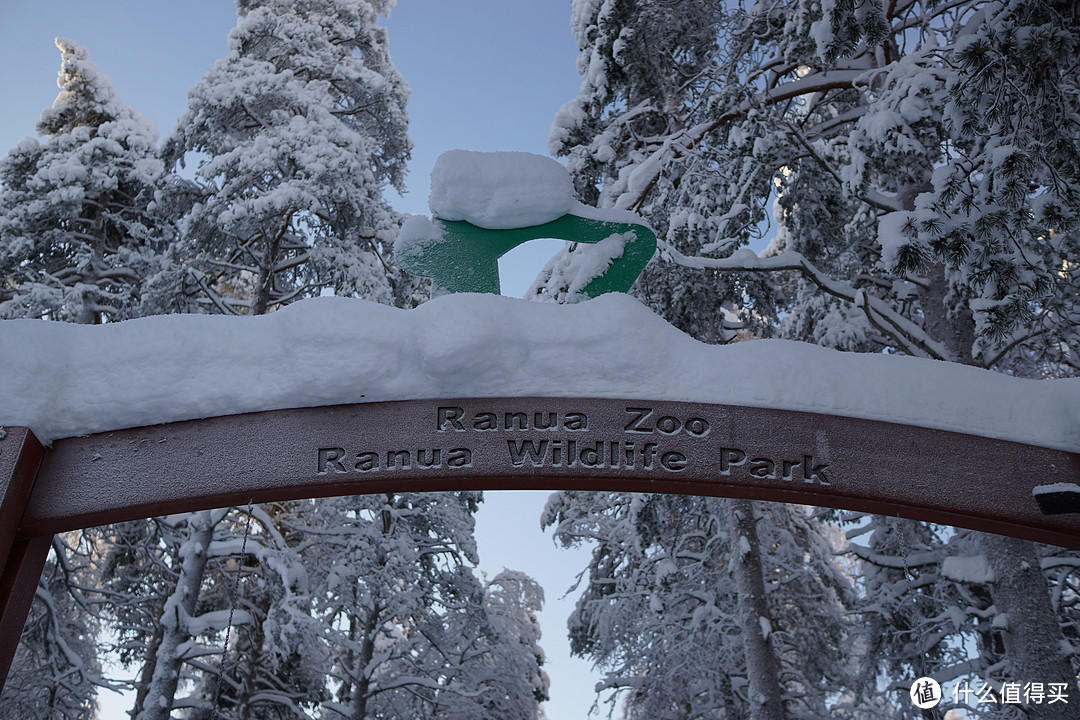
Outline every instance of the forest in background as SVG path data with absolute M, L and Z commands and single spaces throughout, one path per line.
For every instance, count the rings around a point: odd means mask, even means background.
M 762 0 L 750 4 L 697 0 L 573 0 L 570 21 L 580 52 L 581 91 L 555 114 L 548 145 L 571 172 L 583 203 L 636 211 L 655 229 L 661 248 L 632 292 L 677 327 L 707 343 L 784 336 L 846 351 L 908 354 L 1034 378 L 1074 377 L 1080 369 L 1080 268 L 1077 219 L 1080 208 L 1080 8 L 1066 0 Z M 892 518 L 695 497 L 565 492 L 553 494 L 542 519 L 561 543 L 592 548 L 568 626 L 573 650 L 603 671 L 598 710 L 626 718 L 923 718 L 959 705 L 973 718 L 1080 718 L 1080 555 L 1060 548 Z M 240 0 L 228 52 L 189 93 L 187 112 L 163 142 L 73 41 L 59 40 L 64 86 L 36 130 L 0 162 L 0 317 L 96 323 L 174 312 L 258 315 L 303 298 L 330 293 L 412 308 L 426 299 L 427 286 L 395 268 L 392 243 L 402 219 L 382 193 L 401 184 L 408 157 L 407 92 L 376 18 L 390 8 L 386 0 Z M 106 658 L 136 676 L 133 718 L 435 718 L 536 718 L 548 691 L 535 616 L 543 591 L 521 572 L 478 579 L 472 527 L 479 493 L 354 497 L 194 513 L 96 528 L 56 538 L 0 707 L 0 718 L 93 718 L 96 688 L 111 686 Z M 924 676 L 975 691 L 924 713 L 907 699 L 911 680 Z M 557 256 L 529 292 L 538 301 L 573 302 Z M 772 228 L 776 233 L 763 253 L 746 248 Z M 1071 702 L 1051 702 L 1064 686 Z M 562 255 L 588 251 L 569 243 Z

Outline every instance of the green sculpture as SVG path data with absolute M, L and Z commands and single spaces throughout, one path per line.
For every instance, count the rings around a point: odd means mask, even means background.
M 398 265 L 413 274 L 433 279 L 433 294 L 464 293 L 501 293 L 497 259 L 514 248 L 536 238 L 555 238 L 593 246 L 578 253 L 562 255 L 569 293 L 592 298 L 608 292 L 628 292 L 656 250 L 656 237 L 634 213 L 610 209 L 602 210 L 581 205 L 574 197 L 573 181 L 565 168 L 551 158 L 520 152 L 492 153 L 452 150 L 440 155 L 432 172 L 429 205 L 434 219 L 414 215 L 403 226 L 394 247 Z
M 436 218 L 430 222 L 435 232 L 423 241 L 397 245 L 397 261 L 402 268 L 415 275 L 432 278 L 437 294 L 456 293 L 486 293 L 499 294 L 501 290 L 497 259 L 514 248 L 533 239 L 552 238 L 588 244 L 596 244 L 613 237 L 632 233 L 633 239 L 627 238 L 620 255 L 612 259 L 606 269 L 589 281 L 581 291 L 585 296 L 594 297 L 610 292 L 628 292 L 656 250 L 656 237 L 645 225 L 590 219 L 567 213 L 556 220 L 535 226 L 507 229 L 489 229 L 478 227 L 466 221 L 448 221 Z

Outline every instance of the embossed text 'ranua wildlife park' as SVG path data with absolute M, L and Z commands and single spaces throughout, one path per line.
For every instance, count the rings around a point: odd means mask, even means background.
M 448 405 L 436 407 L 434 444 L 443 437 L 448 441 L 439 447 L 352 450 L 341 447 L 318 448 L 318 474 L 331 474 L 410 470 L 461 469 L 473 467 L 473 455 L 480 451 L 467 442 L 452 442 L 456 446 L 447 448 L 451 440 L 467 438 L 470 433 L 507 433 L 504 461 L 509 463 L 509 469 L 552 468 L 595 470 L 636 470 L 681 473 L 689 467 L 694 457 L 701 457 L 723 477 L 749 476 L 758 479 L 797 480 L 829 486 L 828 464 L 818 463 L 807 454 L 793 460 L 754 456 L 753 452 L 743 448 L 713 446 L 707 439 L 713 426 L 707 418 L 661 415 L 649 407 L 624 407 L 620 437 L 611 437 L 612 428 L 602 431 L 592 428 L 586 412 L 541 410 L 496 412 Z M 596 437 L 597 431 L 609 437 Z

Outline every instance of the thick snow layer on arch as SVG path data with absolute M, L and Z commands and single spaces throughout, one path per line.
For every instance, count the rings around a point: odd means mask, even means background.
M 848 354 L 788 341 L 754 341 L 725 346 L 704 345 L 679 332 L 630 296 L 611 294 L 569 307 L 488 295 L 456 295 L 438 298 L 414 310 L 401 310 L 360 300 L 319 297 L 261 317 L 171 315 L 97 326 L 26 320 L 0 321 L 0 424 L 29 426 L 43 441 L 121 428 L 252 411 L 376 401 L 449 397 L 564 396 L 689 401 L 809 411 L 945 429 L 1075 451 L 1080 450 L 1080 379 L 1044 381 L 1026 380 L 954 364 L 897 356 Z

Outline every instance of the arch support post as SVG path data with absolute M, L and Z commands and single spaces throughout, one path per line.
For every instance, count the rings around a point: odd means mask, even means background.
M 2 691 L 27 618 L 52 541 L 52 535 L 16 540 L 11 547 L 0 578 L 0 691 Z
M 29 429 L 18 427 L 0 428 L 0 535 L 0 638 L 0 690 L 2 690 L 51 544 L 51 534 L 28 538 L 16 538 L 44 453 L 42 446 Z

